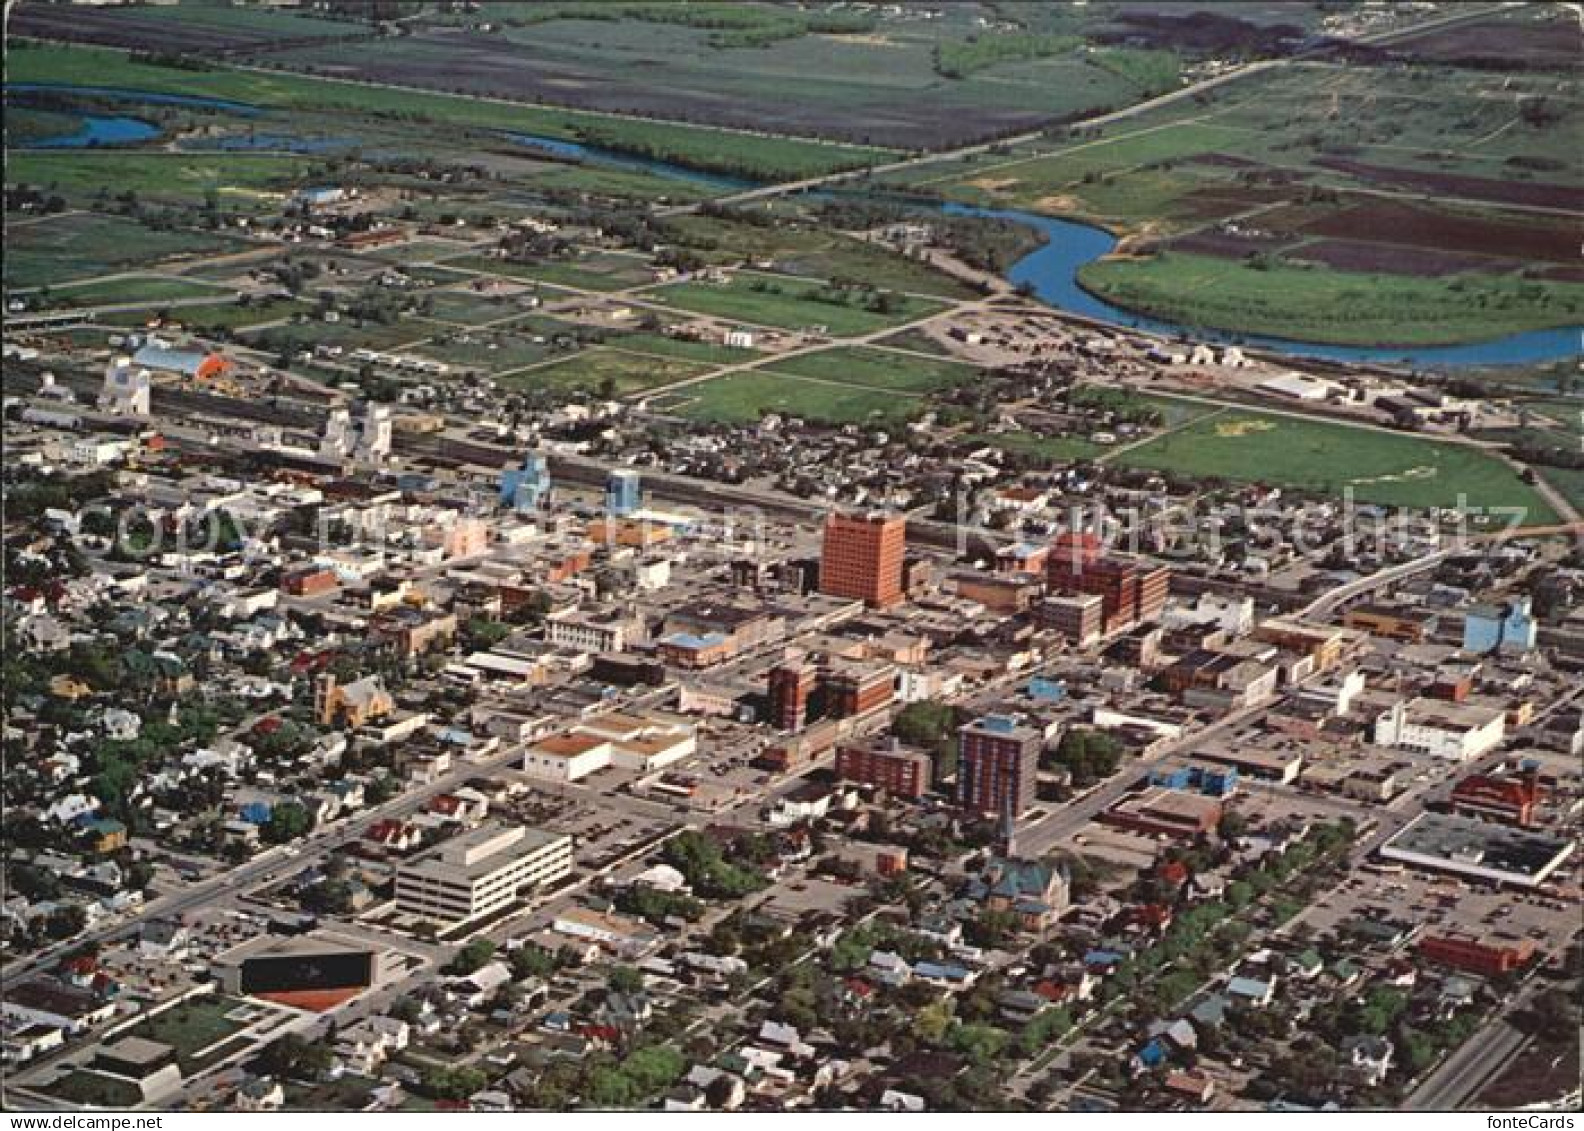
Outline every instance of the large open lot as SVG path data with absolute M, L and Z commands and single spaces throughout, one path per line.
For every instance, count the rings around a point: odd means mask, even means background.
M 650 300 L 687 311 L 760 325 L 810 331 L 820 327 L 832 335 L 849 336 L 881 330 L 888 326 L 921 319 L 942 308 L 938 302 L 892 293 L 885 295 L 855 288 L 839 291 L 817 285 L 769 278 L 738 276 L 724 283 L 689 282 L 655 290 L 647 296 Z
M 655 408 L 691 419 L 716 423 L 751 423 L 770 413 L 830 424 L 872 421 L 898 423 L 926 407 L 922 398 L 886 390 L 810 380 L 769 372 L 750 371 L 727 375 L 666 394 L 657 400 Z
M 7 226 L 4 279 L 7 289 L 28 289 L 132 269 L 146 269 L 166 260 L 242 247 L 227 237 L 186 231 L 159 231 L 118 217 L 72 215 Z M 112 302 L 122 291 L 103 292 L 97 289 L 92 293 L 80 289 L 73 292 L 72 302 L 83 303 L 109 293 Z M 205 288 L 195 285 L 183 294 L 201 294 Z
M 1118 455 L 1117 463 L 1198 477 L 1291 486 L 1339 497 L 1349 490 L 1358 501 L 1408 507 L 1456 507 L 1461 500 L 1470 508 L 1524 507 L 1527 522 L 1546 522 L 1555 517 L 1543 500 L 1498 458 L 1473 446 L 1284 415 L 1235 410 L 1210 416 Z

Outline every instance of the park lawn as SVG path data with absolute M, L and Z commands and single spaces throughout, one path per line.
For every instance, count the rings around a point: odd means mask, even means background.
M 1527 509 L 1526 521 L 1550 521 L 1554 516 L 1549 506 L 1500 459 L 1473 446 L 1383 430 L 1252 411 L 1234 410 L 1205 418 L 1119 454 L 1114 462 L 1202 479 L 1212 478 L 1293 487 L 1341 498 L 1349 490 L 1358 502 L 1417 509 L 1457 507 L 1461 497 L 1469 509 L 1521 506 Z
M 741 424 L 754 422 L 771 412 L 834 425 L 863 422 L 901 423 L 926 407 L 923 398 L 864 387 L 847 387 L 766 372 L 750 371 L 727 375 L 677 391 L 666 410 L 686 418 L 715 423 Z
M 886 315 L 859 306 L 822 301 L 816 297 L 822 289 L 819 285 L 787 279 L 778 283 L 761 276 L 748 283 L 739 276 L 728 283 L 680 283 L 650 292 L 647 297 L 653 301 L 695 313 L 762 325 L 801 330 L 823 327 L 825 333 L 838 336 L 854 336 L 881 330 L 888 326 L 921 319 L 944 308 L 940 302 L 903 295 L 894 295 L 895 311 Z
M 1463 277 L 1452 280 L 1356 273 L 1277 264 L 1263 270 L 1239 261 L 1179 253 L 1163 253 L 1145 258 L 1109 258 L 1090 263 L 1078 272 L 1081 285 L 1104 299 L 1134 311 L 1192 326 L 1321 342 L 1373 346 L 1420 346 L 1479 341 L 1536 329 L 1568 325 L 1584 319 L 1584 284 L 1536 281 L 1496 276 Z
M 58 290 L 61 284 L 72 279 L 115 273 L 132 268 L 145 270 L 159 262 L 179 257 L 227 251 L 238 245 L 226 237 L 190 231 L 159 231 L 120 217 L 78 214 L 5 227 L 4 283 L 7 289 L 32 289 L 46 284 Z
M 935 361 L 873 348 L 854 347 L 826 350 L 769 362 L 767 368 L 777 372 L 855 386 L 915 393 L 932 392 L 959 384 L 972 378 L 979 370 L 970 365 L 944 360 Z
M 319 167 L 312 158 L 294 155 L 230 153 L 218 154 L 140 150 L 29 150 L 6 152 L 6 181 L 43 186 L 62 195 L 74 208 L 92 207 L 103 198 L 130 191 L 143 201 L 200 205 L 212 191 L 221 206 L 230 211 L 276 211 L 291 192 L 313 180 L 310 171 Z
M 712 365 L 678 359 L 633 354 L 610 348 L 596 347 L 554 362 L 511 374 L 506 381 L 516 387 L 549 386 L 587 390 L 606 396 L 622 396 L 666 385 L 710 372 Z
M 243 1003 L 228 997 L 207 997 L 191 999 L 147 1018 L 132 1029 L 128 1034 L 172 1046 L 180 1060 L 185 1063 L 195 1060 L 200 1053 L 246 1028 L 247 1024 L 226 1017 Z
M 1048 436 L 1025 432 L 1011 432 L 995 434 L 976 434 L 964 438 L 969 447 L 992 446 L 1015 454 L 1036 456 L 1056 462 L 1067 462 L 1092 458 L 1104 452 L 1106 448 L 1080 435 Z
M 131 1081 L 84 1069 L 76 1069 L 42 1091 L 47 1094 L 73 1104 L 92 1107 L 128 1109 L 141 1102 L 143 1097 L 139 1088 Z
M 1536 473 L 1560 493 L 1578 510 L 1584 513 L 1584 468 L 1564 468 L 1548 466 L 1535 467 Z
M 77 307 L 137 303 L 153 306 L 174 300 L 213 296 L 217 298 L 230 293 L 230 288 L 190 279 L 143 275 L 133 275 L 120 278 L 50 287 L 50 307 Z
M 278 72 L 242 71 L 216 66 L 213 70 L 191 71 L 135 61 L 125 52 L 80 46 L 17 44 L 7 52 L 7 81 L 77 83 L 90 74 L 94 85 L 218 98 L 283 110 L 336 109 L 364 115 L 400 115 L 433 125 L 520 132 L 605 146 L 707 170 L 749 172 L 764 180 L 794 179 L 869 165 L 894 156 L 894 150 L 739 132 L 454 95 L 409 88 L 336 81 Z M 408 45 L 381 44 L 395 65 Z

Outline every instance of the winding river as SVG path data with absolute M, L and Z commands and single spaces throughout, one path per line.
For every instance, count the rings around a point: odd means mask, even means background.
M 1018 210 L 983 208 L 952 203 L 912 201 L 908 205 L 956 216 L 975 216 L 1023 224 L 1041 233 L 1044 243 L 1009 266 L 1005 276 L 1014 284 L 1026 285 L 1038 299 L 1058 310 L 1159 335 L 1254 347 L 1287 355 L 1345 362 L 1407 365 L 1422 368 L 1531 364 L 1584 356 L 1584 326 L 1576 325 L 1529 331 L 1472 343 L 1438 346 L 1345 346 L 1259 335 L 1222 332 L 1151 318 L 1112 304 L 1085 290 L 1078 282 L 1079 269 L 1112 251 L 1117 241 L 1106 231 L 1089 225 Z M 721 193 L 755 187 L 752 182 L 564 139 L 524 133 L 504 133 L 509 141 L 545 155 L 692 182 Z M 211 109 L 251 118 L 267 112 L 258 106 L 216 98 L 68 84 L 6 83 L 6 93 L 68 93 L 111 100 Z M 83 114 L 83 127 L 74 134 L 32 142 L 36 148 L 61 148 L 134 143 L 158 134 L 157 128 L 141 120 Z M 285 135 L 271 135 L 272 142 L 286 142 Z

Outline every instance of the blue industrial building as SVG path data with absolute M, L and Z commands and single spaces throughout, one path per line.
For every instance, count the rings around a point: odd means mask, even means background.
M 617 469 L 610 472 L 607 482 L 606 493 L 606 509 L 608 514 L 615 516 L 624 516 L 639 510 L 641 506 L 641 479 L 636 471 Z
M 543 456 L 536 453 L 528 453 L 521 468 L 507 468 L 502 475 L 500 485 L 500 502 L 520 512 L 530 512 L 539 508 L 548 496 L 551 486 L 551 480 L 547 463 Z
M 1534 648 L 1537 637 L 1537 624 L 1532 614 L 1531 598 L 1521 597 L 1505 605 L 1478 605 L 1467 610 L 1464 620 L 1463 649 L 1468 652 L 1482 654 L 1500 650 L 1524 652 Z
M 1238 772 L 1236 767 L 1212 765 L 1195 762 L 1183 762 L 1170 764 L 1152 769 L 1149 775 L 1149 783 L 1155 786 L 1177 790 L 1194 790 L 1213 797 L 1224 798 L 1235 792 L 1238 784 Z

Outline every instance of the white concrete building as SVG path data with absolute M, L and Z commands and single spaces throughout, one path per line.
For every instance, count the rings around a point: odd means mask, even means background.
M 1377 746 L 1414 751 L 1456 761 L 1466 761 L 1480 756 L 1499 745 L 1505 735 L 1505 712 L 1497 708 L 1457 704 L 1423 698 L 1397 702 L 1376 718 L 1373 740 Z
M 573 866 L 572 837 L 531 828 L 488 826 L 450 839 L 429 856 L 399 868 L 394 885 L 398 910 L 434 920 L 456 923 L 485 916 L 509 906 L 530 891 L 570 875 Z

